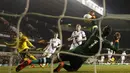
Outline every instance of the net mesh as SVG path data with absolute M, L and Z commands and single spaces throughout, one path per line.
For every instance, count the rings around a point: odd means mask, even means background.
M 62 40 L 62 34 L 61 23 L 61 19 L 65 18 L 72 19 L 80 20 L 84 20 L 84 18 L 77 17 L 71 16 L 67 16 L 65 15 L 67 7 L 68 2 L 67 1 L 69 0 L 64 0 L 64 8 L 62 12 L 63 13 L 59 15 L 61 16 L 57 16 L 42 14 L 40 13 L 28 12 L 29 8 L 30 0 L 26 0 L 26 4 L 24 12 L 20 14 L 9 14 L 4 12 L 0 12 L 0 15 L 15 17 L 19 17 L 19 19 L 17 23 L 17 39 L 18 37 L 17 42 L 17 48 L 19 45 L 19 32 L 21 21 L 25 15 L 30 15 L 39 16 L 51 18 L 58 18 L 57 24 L 58 22 L 58 28 L 60 36 L 61 42 Z M 99 28 L 99 37 L 102 38 L 101 35 L 101 28 L 102 20 L 105 19 L 119 19 L 126 20 L 130 20 L 130 15 L 124 14 L 107 14 L 106 11 L 106 5 L 105 0 L 103 0 L 103 16 L 102 16 L 99 18 L 95 19 L 91 19 L 92 21 L 96 21 L 99 20 L 98 26 Z M 96 60 L 98 56 L 104 55 L 108 55 L 107 53 L 105 54 L 101 54 L 102 46 L 102 42 L 100 38 L 100 45 L 99 50 L 97 54 L 93 56 L 95 58 L 94 63 L 94 73 L 97 73 L 96 66 Z M 11 53 L 7 53 L 7 55 L 11 55 L 10 56 L 9 66 L 8 73 L 11 73 L 12 66 L 14 55 L 16 55 L 14 56 L 18 55 L 16 51 L 15 49 L 15 51 Z M 86 58 L 91 57 L 89 56 L 81 55 L 67 52 L 63 51 L 59 51 L 61 50 L 61 46 L 55 54 L 60 53 L 63 53 L 77 56 L 81 57 L 85 57 Z M 52 59 L 51 66 L 51 73 L 53 73 L 53 63 L 55 56 L 56 55 L 54 55 Z M 115 56 L 121 56 L 121 54 L 115 54 Z M 38 53 L 40 52 L 36 52 L 34 53 Z M 129 56 L 129 55 L 130 54 L 126 55 Z

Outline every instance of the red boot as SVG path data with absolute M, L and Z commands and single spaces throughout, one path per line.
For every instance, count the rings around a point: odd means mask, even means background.
M 26 60 L 28 61 L 25 61 L 16 67 L 16 72 L 18 72 L 27 66 L 31 64 L 32 61 L 30 60 Z
M 31 64 L 31 68 L 35 68 L 35 65 L 33 64 Z
M 54 69 L 54 72 L 60 72 L 60 71 L 63 67 L 64 66 L 64 62 L 60 62 L 60 63 L 56 69 Z

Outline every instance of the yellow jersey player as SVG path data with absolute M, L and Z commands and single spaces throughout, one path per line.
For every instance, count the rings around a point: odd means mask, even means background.
M 28 60 L 28 58 L 33 60 L 37 60 L 36 59 L 33 55 L 28 52 L 28 50 L 31 48 L 29 47 L 34 48 L 36 47 L 34 46 L 33 45 L 25 35 L 24 36 L 22 32 L 20 32 L 19 35 L 19 45 L 17 49 L 17 50 L 19 53 L 22 59 L 20 62 L 20 63 L 26 60 Z M 15 42 L 11 44 L 5 43 L 6 45 L 12 47 L 10 46 L 15 46 L 16 48 L 17 42 L 18 41 L 15 41 Z M 16 40 L 16 38 L 14 39 Z

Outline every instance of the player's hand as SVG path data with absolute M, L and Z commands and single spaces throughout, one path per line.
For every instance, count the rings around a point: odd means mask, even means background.
M 38 40 L 38 43 L 42 43 L 43 44 L 48 43 L 44 40 L 40 40 L 39 42 Z
M 73 38 L 78 38 L 79 36 L 80 35 L 77 35 L 73 36 Z
M 34 46 L 29 47 L 32 49 L 33 49 L 37 48 Z
M 110 42 L 111 45 L 113 45 L 113 42 Z
M 73 39 L 69 38 L 66 40 L 70 41 Z
M 77 39 L 77 42 L 82 42 L 84 40 L 79 39 L 81 40 Z
M 40 51 L 44 50 L 42 49 L 44 48 L 38 48 L 35 50 Z

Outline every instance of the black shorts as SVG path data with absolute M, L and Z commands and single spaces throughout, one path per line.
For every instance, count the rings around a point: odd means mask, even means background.
M 26 56 L 27 58 L 30 53 L 26 51 L 28 51 L 28 49 L 24 49 L 23 51 L 19 53 L 22 59 L 26 58 Z

